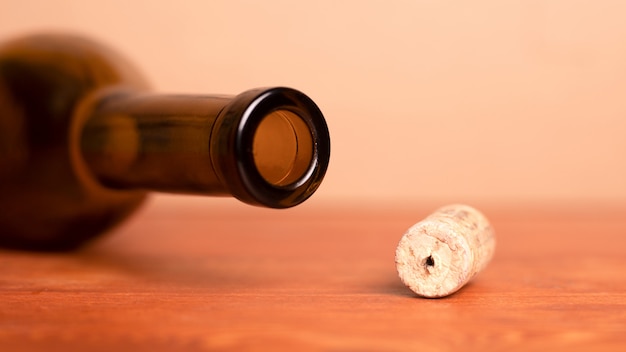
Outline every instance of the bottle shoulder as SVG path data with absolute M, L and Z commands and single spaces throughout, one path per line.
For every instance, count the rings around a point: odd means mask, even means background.
M 142 201 L 145 192 L 112 191 L 105 189 L 92 179 L 78 156 L 78 143 L 73 128 L 82 102 L 101 90 L 121 86 L 131 89 L 147 89 L 147 84 L 138 71 L 123 57 L 107 47 L 77 36 L 61 34 L 36 34 L 19 38 L 0 44 L 0 208 L 5 209 L 0 216 L 0 244 L 23 247 L 48 247 L 57 243 L 68 246 L 94 236 L 122 219 Z

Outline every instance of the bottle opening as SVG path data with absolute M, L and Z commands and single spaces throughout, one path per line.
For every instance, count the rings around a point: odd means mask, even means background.
M 310 129 L 300 116 L 288 110 L 275 110 L 266 115 L 261 121 L 255 132 L 253 142 L 253 156 L 256 168 L 264 179 L 269 183 L 275 186 L 286 186 L 299 180 L 307 173 L 313 160 L 313 140 Z

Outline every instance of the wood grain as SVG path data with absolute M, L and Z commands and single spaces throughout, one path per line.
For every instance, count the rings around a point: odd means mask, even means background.
M 229 200 L 169 200 L 152 201 L 125 226 L 83 250 L 62 255 L 0 250 L 0 345 L 3 351 L 66 351 L 279 350 L 375 351 L 529 350 L 608 351 L 626 349 L 626 205 L 595 207 L 480 207 L 497 231 L 498 247 L 492 263 L 465 288 L 445 299 L 418 299 L 398 278 L 394 262 L 395 247 L 406 229 L 434 209 L 428 206 L 371 206 L 306 204 L 294 209 L 279 211 L 248 207 Z

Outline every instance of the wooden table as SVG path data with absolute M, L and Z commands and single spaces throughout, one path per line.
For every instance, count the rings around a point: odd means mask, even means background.
M 279 211 L 256 208 L 223 199 L 161 198 L 150 203 L 130 221 L 106 237 L 77 252 L 54 255 L 0 250 L 0 351 L 137 351 L 232 350 L 417 351 L 511 350 L 626 351 L 626 204 L 611 206 L 480 206 L 496 229 L 498 241 L 495 258 L 483 273 L 458 293 L 444 299 L 419 299 L 400 283 L 395 270 L 394 250 L 404 230 L 436 208 L 426 205 L 329 204 L 312 201 L 294 209 Z

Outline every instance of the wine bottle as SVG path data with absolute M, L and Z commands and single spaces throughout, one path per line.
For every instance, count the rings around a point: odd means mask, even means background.
M 162 94 L 153 93 L 139 71 L 115 51 L 85 38 L 63 34 L 40 34 L 18 38 L 0 45 L 0 246 L 39 250 L 59 250 L 72 249 L 108 230 L 131 214 L 151 191 L 216 196 L 232 196 L 249 204 L 275 208 L 292 207 L 308 199 L 318 188 L 327 170 L 330 153 L 329 132 L 322 113 L 313 101 L 299 90 L 283 87 L 252 89 L 235 96 Z

